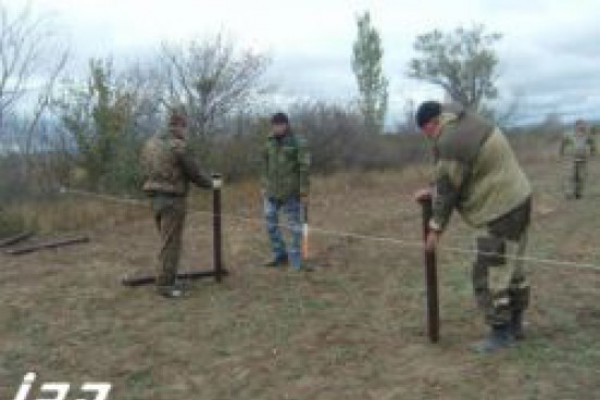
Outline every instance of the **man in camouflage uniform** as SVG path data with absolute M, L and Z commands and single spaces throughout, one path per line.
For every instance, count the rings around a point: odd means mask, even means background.
M 588 158 L 596 152 L 595 142 L 593 137 L 591 131 L 583 120 L 578 120 L 575 124 L 575 132 L 567 132 L 563 137 L 560 148 L 560 156 L 568 155 L 572 160 L 572 166 L 570 170 L 569 188 L 568 197 L 573 197 L 576 199 L 581 199 L 585 186 L 585 182 L 587 175 L 587 166 Z
M 182 244 L 182 236 L 186 213 L 186 198 L 191 182 L 202 188 L 208 189 L 212 188 L 212 182 L 208 177 L 202 174 L 199 167 L 187 148 L 186 138 L 187 134 L 187 122 L 185 114 L 180 111 L 172 111 L 167 131 L 159 133 L 148 140 L 143 149 L 141 158 L 145 179 L 143 190 L 150 196 L 152 210 L 162 242 L 159 256 L 160 268 L 158 273 L 157 284 L 159 293 L 166 297 L 181 297 L 182 289 L 176 280 Z
M 473 346 L 475 351 L 484 353 L 491 352 L 510 345 L 516 340 L 523 337 L 522 324 L 523 314 L 529 302 L 529 287 L 522 258 L 526 249 L 528 228 L 530 223 L 532 189 L 528 180 L 518 163 L 507 140 L 500 129 L 481 117 L 456 105 L 443 105 L 437 102 L 425 102 L 419 108 L 416 117 L 418 126 L 434 142 L 435 164 L 435 180 L 433 192 L 433 216 L 426 245 L 429 250 L 434 250 L 448 224 L 452 213 L 455 208 L 469 225 L 487 230 L 487 234 L 477 239 L 477 257 L 473 267 L 473 283 L 475 296 L 478 304 L 485 314 L 485 321 L 491 327 L 489 337 Z M 431 194 L 431 188 L 417 193 L 417 199 Z
M 268 138 L 263 154 L 262 183 L 264 195 L 264 208 L 267 230 L 270 240 L 274 259 L 265 265 L 269 267 L 281 267 L 289 262 L 294 269 L 299 271 L 303 268 L 301 251 L 302 239 L 302 223 L 301 219 L 303 206 L 307 206 L 309 191 L 309 179 L 310 157 L 305 141 L 291 130 L 288 117 L 283 112 L 274 115 L 271 121 L 272 125 L 272 131 Z M 287 216 L 288 224 L 291 234 L 291 244 L 287 250 L 279 224 L 279 213 L 282 209 Z

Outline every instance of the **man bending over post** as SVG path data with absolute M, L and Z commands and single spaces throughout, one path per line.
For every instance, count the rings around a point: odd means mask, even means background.
M 435 160 L 435 178 L 433 192 L 429 188 L 416 193 L 417 200 L 433 195 L 433 215 L 426 244 L 428 250 L 434 250 L 449 222 L 452 212 L 456 209 L 470 226 L 487 230 L 487 234 L 477 239 L 477 255 L 472 274 L 474 292 L 478 305 L 484 313 L 486 322 L 490 327 L 490 335 L 472 348 L 479 353 L 489 353 L 509 346 L 523 337 L 523 315 L 528 305 L 530 290 L 522 257 L 526 250 L 528 229 L 530 224 L 532 189 L 507 140 L 499 128 L 478 115 L 457 105 L 444 105 L 430 100 L 422 104 L 417 111 L 416 122 L 424 134 L 433 141 Z

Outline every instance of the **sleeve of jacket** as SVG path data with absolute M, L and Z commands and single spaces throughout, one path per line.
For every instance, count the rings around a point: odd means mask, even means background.
M 439 160 L 436 164 L 435 170 L 433 208 L 433 216 L 430 222 L 430 229 L 441 232 L 445 230 L 451 218 L 454 209 L 456 208 L 460 194 L 460 189 L 463 183 L 466 173 L 466 169 L 464 165 L 457 161 L 445 160 Z
M 299 173 L 300 193 L 302 195 L 308 195 L 310 191 L 310 177 L 311 157 L 309 149 L 305 139 L 301 137 L 298 141 L 298 169 Z
M 595 138 L 591 135 L 589 135 L 588 138 L 588 143 L 590 154 L 591 155 L 593 156 L 596 155 L 597 151 L 596 143 Z
M 262 189 L 266 189 L 268 185 L 269 163 L 269 153 L 267 145 L 265 145 L 262 150 L 261 154 L 260 167 L 260 181 Z
M 184 142 L 178 142 L 173 146 L 181 166 L 186 175 L 189 180 L 199 187 L 207 189 L 212 188 L 212 180 L 209 176 L 205 175 Z

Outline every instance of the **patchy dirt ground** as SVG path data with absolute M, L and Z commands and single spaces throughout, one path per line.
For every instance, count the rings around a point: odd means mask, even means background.
M 98 217 L 91 244 L 19 257 L 0 256 L 0 399 L 12 399 L 26 371 L 38 372 L 38 381 L 69 381 L 75 386 L 87 381 L 108 381 L 114 385 L 111 400 L 246 399 L 378 399 L 509 399 L 599 399 L 600 393 L 600 270 L 530 263 L 534 302 L 528 317 L 529 339 L 517 347 L 491 358 L 470 354 L 467 346 L 482 335 L 484 327 L 471 299 L 469 256 L 445 251 L 440 256 L 442 342 L 431 346 L 424 337 L 424 293 L 420 250 L 412 246 L 315 232 L 311 239 L 315 272 L 308 274 L 266 270 L 258 267 L 268 256 L 255 186 L 246 184 L 226 189 L 225 248 L 227 266 L 232 274 L 221 287 L 211 282 L 194 283 L 189 298 L 176 302 L 157 297 L 152 288 L 126 289 L 119 284 L 122 275 L 152 271 L 158 240 L 145 210 L 130 210 L 126 218 Z M 417 244 L 420 238 L 418 209 L 408 196 L 424 176 L 415 171 L 340 175 L 316 179 L 311 216 L 314 225 L 326 230 L 396 238 Z M 577 202 L 564 200 L 556 163 L 539 161 L 528 166 L 536 188 L 536 215 L 530 256 L 600 265 L 597 233 L 600 228 L 600 167 L 593 165 L 589 197 Z M 195 213 L 189 218 L 183 264 L 185 268 L 210 267 L 210 215 Z M 456 220 L 443 244 L 470 249 L 474 234 Z M 208 199 L 200 195 L 192 206 L 207 210 Z

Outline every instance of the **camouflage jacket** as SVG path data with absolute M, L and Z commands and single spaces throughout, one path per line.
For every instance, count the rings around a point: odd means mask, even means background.
M 150 193 L 162 193 L 185 196 L 189 190 L 189 181 L 200 187 L 211 188 L 212 184 L 211 180 L 203 174 L 188 149 L 185 140 L 176 138 L 168 133 L 162 133 L 154 136 L 147 141 L 142 151 L 141 160 L 145 181 L 143 191 Z
M 560 153 L 561 156 L 568 155 L 577 160 L 586 160 L 590 155 L 594 155 L 596 152 L 596 147 L 594 138 L 590 131 L 586 131 L 582 132 L 566 132 L 561 142 Z
M 310 155 L 304 139 L 291 132 L 279 138 L 272 135 L 269 136 L 263 153 L 262 184 L 267 197 L 279 200 L 284 200 L 295 196 L 308 195 L 310 184 Z
M 521 168 L 507 140 L 500 130 L 484 119 L 457 106 L 445 106 L 441 119 L 442 131 L 435 143 L 436 164 L 435 169 L 435 183 L 434 210 L 431 228 L 440 231 L 445 229 L 455 208 L 468 224 L 480 228 L 507 214 L 522 204 L 531 196 L 532 190 L 529 182 Z

